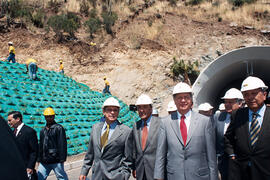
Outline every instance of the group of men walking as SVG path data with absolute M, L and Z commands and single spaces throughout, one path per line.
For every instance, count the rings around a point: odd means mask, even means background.
M 136 105 L 140 119 L 131 129 L 117 120 L 120 110 L 120 103 L 113 97 L 106 99 L 102 107 L 104 120 L 97 123 L 92 127 L 89 143 L 80 175 L 78 180 L 85 180 L 91 168 L 92 171 L 91 180 L 128 180 L 131 174 L 138 180 L 215 180 L 221 179 L 226 180 L 270 180 L 270 147 L 267 142 L 270 137 L 270 109 L 265 104 L 267 87 L 261 79 L 250 76 L 243 81 L 240 91 L 234 88 L 227 91 L 223 97 L 226 111 L 215 115 L 213 118 L 198 113 L 193 110 L 193 95 L 191 87 L 185 83 L 178 83 L 173 90 L 173 99 L 177 110 L 163 118 L 152 116 L 153 102 L 149 96 L 143 94 L 136 100 Z M 24 140 L 31 138 L 31 142 L 22 142 L 18 145 L 23 147 L 28 143 L 30 148 L 22 151 L 32 152 L 25 157 L 28 175 L 34 172 L 34 163 L 38 153 L 39 157 L 38 179 L 46 179 L 49 173 L 53 168 L 58 179 L 68 179 L 63 168 L 63 163 L 66 159 L 66 141 L 65 132 L 62 126 L 57 124 L 54 120 L 55 113 L 51 108 L 44 112 L 47 125 L 40 133 L 39 153 L 35 131 L 22 123 L 22 118 L 13 112 L 9 114 L 8 121 L 11 127 L 14 127 L 17 140 L 21 134 L 26 134 Z M 21 120 L 21 124 L 12 122 L 17 119 Z M 243 107 L 243 101 L 247 106 Z
M 130 173 L 138 180 L 166 179 L 173 180 L 270 180 L 270 170 L 268 164 L 270 161 L 270 147 L 267 143 L 270 133 L 270 114 L 269 109 L 264 103 L 266 96 L 267 87 L 262 80 L 256 77 L 248 77 L 243 82 L 240 90 L 233 88 L 227 91 L 223 98 L 226 111 L 215 115 L 214 118 L 202 115 L 192 110 L 193 108 L 192 89 L 187 83 L 180 83 L 175 86 L 173 92 L 173 97 L 177 110 L 166 117 L 162 118 L 152 116 L 152 108 L 153 104 L 151 98 L 144 94 L 139 97 L 136 104 L 140 120 L 134 124 L 132 130 L 118 122 L 117 118 L 120 108 L 118 101 L 111 97 L 104 102 L 103 108 L 103 112 L 105 116 L 105 121 L 95 124 L 92 129 L 88 150 L 84 162 L 79 179 L 84 180 L 88 174 L 89 171 L 92 167 L 92 175 L 91 180 L 100 179 L 105 180 L 128 179 Z M 245 101 L 246 107 L 242 107 Z

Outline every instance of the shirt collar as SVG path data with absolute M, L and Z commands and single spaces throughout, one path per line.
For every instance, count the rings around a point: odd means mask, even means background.
M 185 115 L 184 113 L 185 119 L 189 119 L 189 118 L 191 115 L 191 110 L 189 110 Z M 180 119 L 182 115 L 177 111 L 178 118 Z
M 147 124 L 148 126 L 152 117 L 152 114 L 146 121 Z M 144 122 L 145 122 L 143 119 L 142 121 L 142 126 L 144 126 Z
M 118 122 L 116 119 L 114 122 L 110 124 L 110 129 L 115 129 L 116 125 L 117 127 Z M 106 130 L 107 126 L 106 120 L 103 127 L 104 130 L 105 128 Z
M 266 110 L 266 105 L 265 104 L 256 112 L 255 112 L 259 117 L 263 117 L 264 116 L 265 108 Z M 252 113 L 254 113 L 250 108 L 249 111 L 249 117 L 253 116 L 252 115 Z
M 24 124 L 25 123 L 21 123 L 17 128 L 17 132 L 19 132 L 23 126 Z

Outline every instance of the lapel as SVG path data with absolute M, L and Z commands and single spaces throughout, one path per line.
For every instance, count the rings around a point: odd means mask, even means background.
M 265 113 L 264 114 L 263 121 L 258 137 L 257 144 L 255 146 L 254 150 L 261 144 L 259 143 L 264 143 L 266 142 L 262 139 L 264 135 L 265 134 L 269 132 L 264 132 L 268 130 L 270 125 L 269 121 L 270 115 L 269 108 L 266 107 Z
M 175 112 L 171 114 L 171 117 L 170 124 L 172 128 L 178 139 L 182 145 L 183 147 L 184 145 L 183 141 L 180 131 L 180 124 L 179 124 L 177 112 Z
M 242 110 L 243 114 L 244 115 L 240 115 L 240 118 L 237 118 L 236 116 L 235 120 L 238 121 L 236 120 L 240 119 L 243 121 L 239 122 L 239 124 L 243 132 L 243 134 L 245 134 L 248 136 L 242 136 L 243 140 L 244 138 L 246 142 L 247 142 L 249 150 L 252 151 L 252 148 L 250 144 L 250 138 L 249 123 L 249 110 L 250 109 L 246 108 Z M 242 109 L 240 109 L 235 112 L 238 112 L 240 110 Z M 243 124 L 243 126 L 240 125 Z M 237 121 L 236 123 L 238 123 Z
M 96 137 L 97 142 L 98 146 L 98 147 L 101 151 L 100 142 L 101 135 L 103 124 L 104 126 L 104 122 L 102 122 L 98 124 L 96 129 L 96 133 L 94 137 Z
M 108 141 L 107 145 L 103 148 L 106 149 L 106 147 L 107 147 L 116 139 L 122 134 L 122 132 L 121 125 L 118 121 L 117 119 L 117 123 L 118 123 L 116 127 L 115 128 L 114 132 L 113 133 Z
M 198 120 L 198 116 L 192 111 L 191 110 L 191 114 L 190 125 L 188 131 L 187 139 L 186 144 L 187 147 L 189 143 L 193 134 L 193 133 L 197 128 Z
M 154 133 L 157 128 L 157 124 L 158 125 L 156 117 L 152 116 L 150 120 L 150 125 L 149 132 L 147 138 L 146 145 L 144 149 L 144 152 L 147 148 L 147 147 L 150 143 Z
M 224 136 L 224 129 L 226 117 L 227 117 L 227 113 L 221 113 L 218 119 L 219 123 L 217 123 L 217 125 L 218 131 L 216 132 L 220 133 L 218 135 L 220 136 Z
M 138 139 L 139 145 L 140 148 L 138 149 L 142 150 L 142 149 L 141 146 L 142 148 L 141 139 L 141 132 L 142 128 L 141 130 L 142 120 L 140 120 L 136 122 L 136 131 Z

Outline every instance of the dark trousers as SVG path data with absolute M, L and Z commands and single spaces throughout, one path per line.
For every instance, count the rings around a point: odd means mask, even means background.
M 220 173 L 221 177 L 221 180 L 228 180 L 228 168 L 229 158 L 228 156 L 224 154 L 224 155 L 218 157 L 218 169 Z

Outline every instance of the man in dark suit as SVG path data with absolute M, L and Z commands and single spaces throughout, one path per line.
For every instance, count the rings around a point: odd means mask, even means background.
M 30 176 L 35 173 L 35 166 L 38 154 L 38 142 L 36 132 L 34 129 L 24 124 L 22 121 L 23 118 L 21 113 L 18 111 L 13 111 L 8 113 L 8 123 L 13 129 L 14 127 L 14 135 L 15 135 L 18 146 L 24 160 L 25 165 L 27 169 L 26 169 L 28 176 Z
M 144 94 L 142 94 L 137 100 L 136 104 L 139 115 L 141 119 L 135 123 L 132 130 L 134 146 L 134 160 L 133 169 L 132 173 L 134 178 L 138 180 L 154 180 L 154 170 L 156 153 L 158 132 L 160 123 L 160 118 L 152 116 L 152 101 L 150 97 Z
M 81 170 L 80 180 L 85 180 L 89 172 L 90 168 L 92 168 L 92 175 L 91 180 L 128 180 L 130 176 L 130 171 L 132 164 L 132 153 L 133 145 L 131 129 L 127 126 L 120 123 L 117 119 L 119 114 L 120 108 L 120 104 L 115 98 L 111 97 L 106 99 L 103 105 L 103 113 L 105 117 L 105 121 L 95 124 L 92 128 L 88 149 L 86 153 L 83 166 Z
M 16 143 L 15 137 L 14 136 L 6 121 L 0 116 L 0 148 L 0 160 L 1 158 L 0 165 L 0 179 L 3 180 L 27 180 L 27 175 L 26 170 L 25 172 L 26 167 L 23 161 L 23 159 Z
M 229 156 L 224 151 L 224 135 L 230 123 L 231 119 L 231 115 L 232 111 L 234 111 L 242 107 L 243 101 L 243 96 L 240 90 L 239 90 L 235 88 L 232 88 L 227 91 L 226 90 L 225 96 L 221 98 L 224 100 L 225 112 L 223 112 L 219 113 L 214 116 L 216 127 L 215 125 L 216 133 L 216 150 L 218 161 L 218 168 L 221 176 L 221 180 L 227 180 L 228 178 L 228 164 Z
M 244 80 L 241 87 L 241 91 L 243 95 L 245 101 L 248 107 L 246 108 L 241 108 L 236 111 L 232 113 L 231 122 L 229 126 L 225 135 L 225 141 L 226 153 L 230 156 L 229 165 L 229 180 L 270 180 L 270 148 L 269 144 L 270 134 L 270 109 L 264 103 L 267 94 L 266 91 L 267 87 L 262 80 L 256 77 L 250 76 Z

